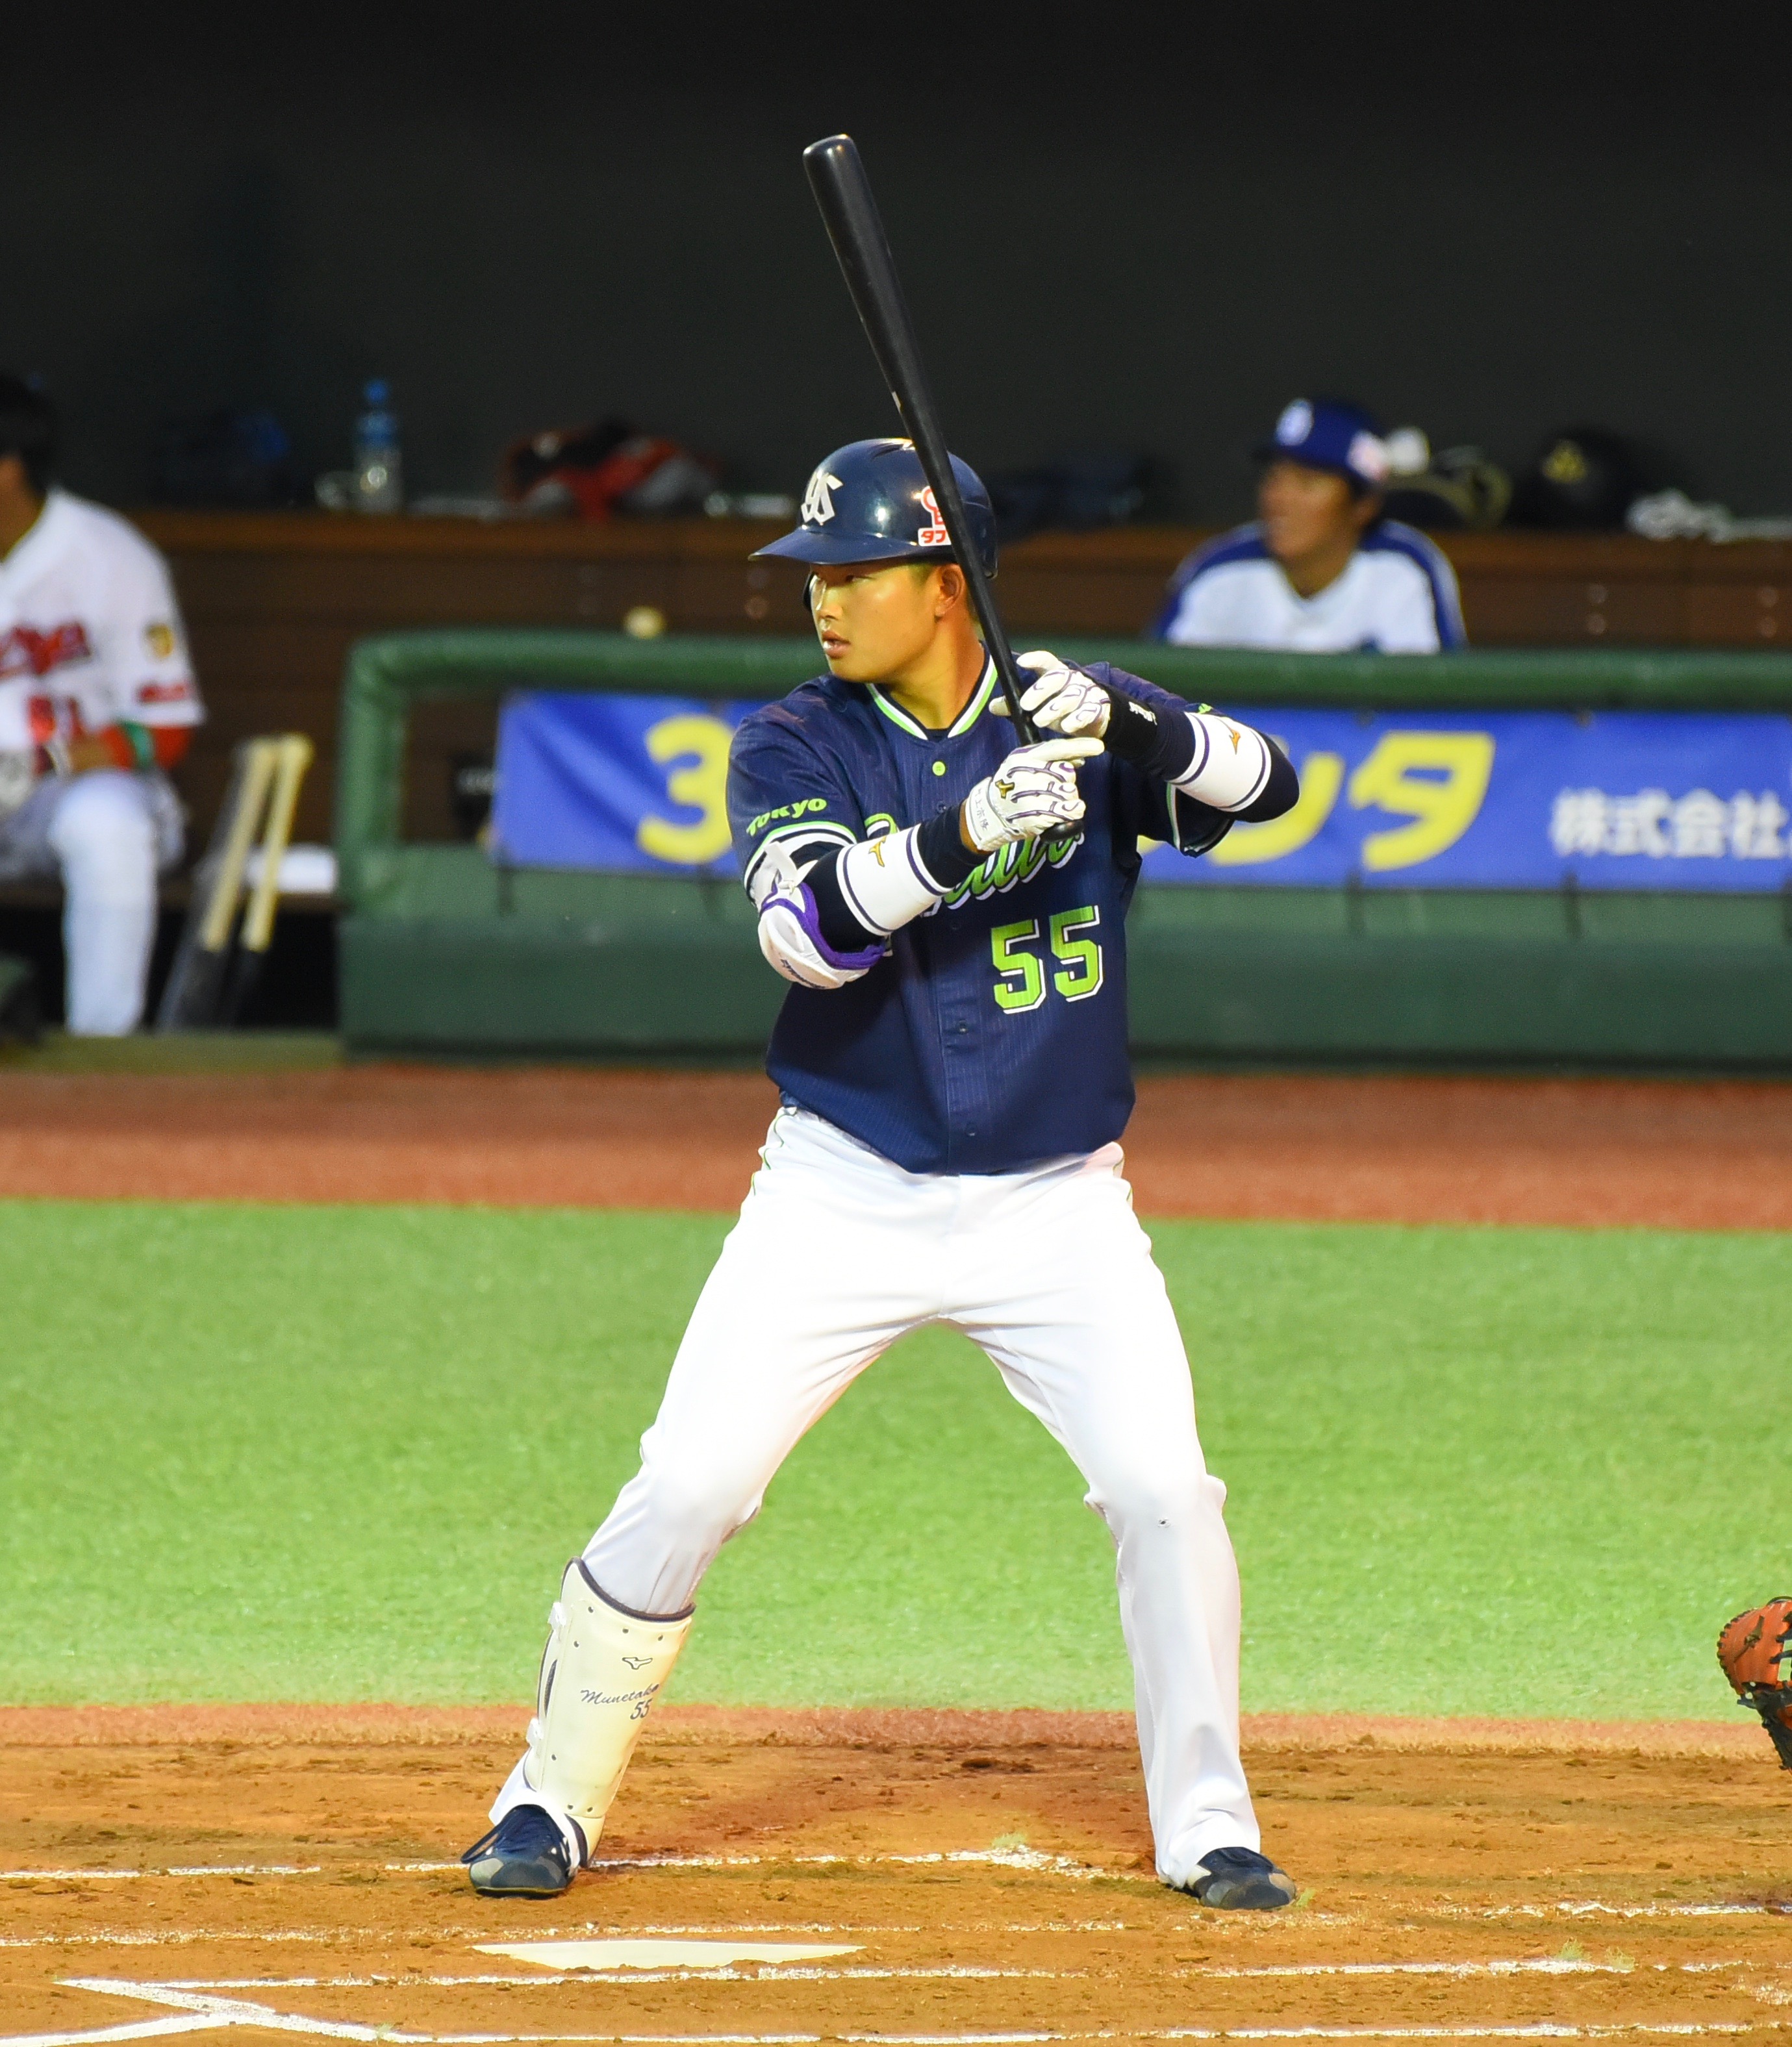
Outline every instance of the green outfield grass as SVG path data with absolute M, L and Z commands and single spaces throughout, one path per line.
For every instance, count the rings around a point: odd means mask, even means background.
M 6 1652 L 0 1693 L 14 1701 L 241 1699 L 490 1701 L 527 1696 L 557 1574 L 629 1472 L 680 1325 L 726 1225 L 713 1217 L 400 1209 L 0 1203 L 0 1612 Z M 1152 1232 L 1189 1337 L 1210 1463 L 1228 1481 L 1245 1585 L 1247 1708 L 1607 1716 L 1726 1716 L 1712 1639 L 1730 1612 L 1788 1587 L 1775 1387 L 1785 1383 L 1792 1239 L 1766 1236 L 1176 1223 Z M 819 1426 L 711 1575 L 673 1696 L 687 1701 L 1122 1706 L 1129 1701 L 1105 1539 L 1066 1459 L 964 1341 L 929 1333 L 892 1352 Z

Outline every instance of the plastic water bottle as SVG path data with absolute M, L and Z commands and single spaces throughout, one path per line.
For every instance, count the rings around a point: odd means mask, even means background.
M 354 463 L 355 500 L 358 509 L 367 513 L 394 513 L 401 509 L 403 500 L 402 458 L 398 416 L 390 405 L 390 387 L 385 379 L 372 379 L 365 385 L 362 409 L 354 423 Z

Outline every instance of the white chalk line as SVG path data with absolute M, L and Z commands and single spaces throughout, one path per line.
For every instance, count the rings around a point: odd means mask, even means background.
M 1629 1961 L 1600 1962 L 1561 1956 L 1499 1959 L 1486 1961 L 1422 1961 L 1283 1964 L 1238 1967 L 1202 1965 L 1175 1973 L 1212 1979 L 1405 1975 L 1451 1978 L 1494 1978 L 1532 1973 L 1551 1975 L 1627 1975 L 1650 1972 L 1707 1973 L 1750 1967 L 1785 1969 L 1792 1964 L 1750 1962 L 1744 1960 L 1637 1964 Z
M 1009 1849 L 939 1851 L 912 1854 L 848 1855 L 844 1853 L 706 1855 L 660 1854 L 598 1858 L 584 1866 L 593 1871 L 747 1868 L 757 1867 L 981 1865 L 1085 1879 L 1132 1872 L 1114 1871 L 1028 1848 Z M 406 1860 L 381 1865 L 389 1873 L 441 1874 L 460 1871 L 464 1866 L 459 1861 Z
M 930 1921 L 927 1924 L 845 1921 L 710 1922 L 584 1922 L 575 1927 L 532 1929 L 540 1940 L 574 1939 L 580 1937 L 629 1937 L 656 1936 L 700 1937 L 797 1933 L 896 1936 L 948 1933 L 1020 1936 L 1103 1933 L 1143 1930 L 1122 1920 L 1103 1920 L 1013 1922 Z
M 474 1938 L 480 1929 L 458 1925 L 444 1929 L 393 1929 L 360 1927 L 317 1929 L 180 1929 L 151 1931 L 123 1929 L 0 1937 L 0 1950 L 56 1947 L 148 1947 L 218 1943 L 286 1944 L 373 1944 L 401 1945 L 408 1941 Z M 644 1936 L 719 1937 L 784 1933 L 846 1933 L 870 1936 L 916 1936 L 925 1933 L 1029 1935 L 1117 1933 L 1128 1930 L 1124 1921 L 1097 1921 L 1083 1922 L 935 1922 L 929 1926 L 833 1922 L 768 1922 L 688 1925 L 584 1923 L 575 1927 L 534 1929 L 544 1940 L 595 1936 L 623 1937 Z
M 381 1929 L 352 1928 L 318 1930 L 197 1929 L 184 1929 L 147 1932 L 110 1930 L 103 1933 L 0 1937 L 0 1950 L 52 1946 L 145 1947 L 229 1942 L 241 1943 L 327 1944 L 339 1942 L 451 1938 L 473 1933 L 471 1929 L 454 1929 L 444 1933 L 388 1933 Z
M 1547 2022 L 1510 2026 L 1319 2027 L 1201 2029 L 1198 2028 L 1121 2028 L 1090 2032 L 1032 2032 L 936 2033 L 838 2033 L 829 2037 L 865 2047 L 993 2047 L 993 2043 L 1065 2043 L 1112 2040 L 1194 2041 L 1257 2040 L 1595 2039 L 1649 2036 L 1736 2035 L 1785 2030 L 1779 2022 L 1757 2025 L 1619 2023 L 1580 2026 Z
M 1792 1906 L 1755 1902 L 1722 1902 L 1679 1904 L 1659 1902 L 1635 1906 L 1616 1905 L 1603 1901 L 1564 1901 L 1546 1905 L 1511 1905 L 1498 1906 L 1460 1906 L 1446 1903 L 1421 1909 L 1438 1916 L 1487 1918 L 1515 1917 L 1545 1917 L 1558 1913 L 1575 1916 L 1608 1916 L 1622 1917 L 1740 1916 L 1767 1914 L 1785 1917 Z
M 175 2014 L 144 2022 L 89 2030 L 0 2037 L 0 2047 L 97 2047 L 97 2043 L 238 2026 L 404 2047 L 493 2047 L 506 2043 L 582 2043 L 582 2047 L 817 2047 L 824 2036 L 814 2033 L 660 2034 L 530 2033 L 432 2033 L 277 2012 L 266 2005 L 117 1979 L 75 1979 L 69 1986 L 172 2007 Z M 1049 2047 L 1049 2044 L 1121 2039 L 1179 2040 L 1459 2040 L 1725 2037 L 1785 2030 L 1781 2022 L 1659 2024 L 1620 2022 L 1580 2026 L 1546 2022 L 1506 2026 L 1132 2028 L 1072 2032 L 1051 2030 L 834 2033 L 829 2037 L 861 2047 Z
M 1070 1858 L 1025 1848 L 945 1851 L 908 1855 L 851 1855 L 838 1854 L 702 1855 L 659 1855 L 603 1858 L 586 1865 L 594 1871 L 846 1865 L 861 1866 L 980 1865 L 1086 1879 L 1113 1873 Z M 325 1866 L 232 1864 L 120 1868 L 57 1868 L 0 1870 L 0 1883 L 128 1881 L 219 1876 L 298 1876 L 326 1873 Z M 387 1861 L 378 1867 L 392 1874 L 460 1874 L 465 1866 L 459 1859 Z M 331 1865 L 328 1873 L 351 1871 L 366 1865 L 354 1860 Z
M 72 2047 L 72 2043 L 101 2043 L 136 2039 L 210 2028 L 220 2022 L 204 2014 L 174 2016 L 82 2031 L 5 2036 L 6 2047 Z
M 576 2041 L 616 2047 L 651 2041 L 657 2047 L 807 2047 L 822 2037 L 814 2033 L 718 2033 L 633 2036 L 610 2033 L 430 2033 L 281 2013 L 257 2002 L 190 1994 L 117 1979 L 76 1979 L 68 1986 L 175 2007 L 181 2016 L 113 2027 L 35 2034 L 0 2036 L 0 2047 L 87 2047 L 87 2044 L 151 2037 L 159 2033 L 242 2026 L 377 2043 L 404 2043 L 408 2047 L 436 2042 L 438 2047 L 497 2047 L 497 2043 Z
M 1217 2029 L 1130 2027 L 1082 2032 L 1024 2031 L 910 2033 L 836 2032 L 826 2034 L 665 2036 L 662 2035 L 477 2035 L 485 2041 L 560 2040 L 572 2041 L 609 2041 L 615 2047 L 695 2047 L 699 2041 L 718 2047 L 722 2041 L 815 2042 L 825 2038 L 865 2047 L 1022 2047 L 1022 2044 L 1144 2040 L 1159 2041 L 1299 2040 L 1606 2038 L 1645 2036 L 1737 2035 L 1785 2030 L 1779 2023 L 1720 2025 L 1665 2025 L 1627 2023 L 1577 2026 L 1545 2022 L 1518 2026 L 1372 2028 L 1316 2027 Z M 392 2032 L 383 2037 L 395 2041 L 416 2041 L 424 2037 Z M 441 2035 L 434 2037 L 446 2043 L 457 2036 Z
M 139 1869 L 110 1867 L 21 1869 L 0 1871 L 0 1881 L 20 1882 L 51 1881 L 109 1881 L 165 1878 L 191 1878 L 225 1875 L 293 1875 L 319 1873 L 323 1866 L 231 1864 L 228 1865 L 171 1866 Z
M 969 1965 L 825 1967 L 799 1963 L 764 1963 L 745 1968 L 737 1964 L 709 1967 L 583 1968 L 563 1973 L 528 1975 L 375 1974 L 330 1977 L 169 1979 L 158 1987 L 195 1991 L 296 1988 L 504 1987 L 531 1988 L 594 1983 L 625 1985 L 706 1981 L 733 1982 L 973 1979 L 977 1980 L 1081 1980 L 1087 1971 Z
M 851 1934 L 863 1937 L 954 1935 L 1061 1936 L 1148 1931 L 1151 1929 L 1117 1920 L 1040 1922 L 933 1922 L 929 1925 L 828 1921 L 660 1923 L 584 1922 L 578 1926 L 534 1929 L 540 1938 L 674 1937 L 720 1938 L 784 1933 Z M 180 1929 L 152 1931 L 127 1929 L 0 1937 L 0 1950 L 57 1947 L 159 1947 L 218 1943 L 283 1944 L 375 1944 L 397 1946 L 412 1941 L 471 1938 L 478 1929 L 463 1927 L 396 1929 L 362 1927 L 311 1929 Z M 1263 1968 L 1202 1968 L 1201 1973 L 1225 1975 L 1402 1973 L 1463 1974 L 1533 1968 L 1562 1973 L 1618 1965 L 1574 1963 L 1560 1957 L 1520 1960 L 1288 1964 Z M 1714 1970 L 1752 1965 L 1781 1968 L 1792 1964 L 1717 1961 L 1639 1965 L 1656 1969 Z M 1322 1914 L 1302 1913 L 1302 1924 L 1309 1926 L 1335 1923 Z M 1724 1912 L 1765 1912 L 1765 1906 L 1721 1907 Z M 1655 1908 L 1629 1908 L 1629 1916 L 1639 1916 Z M 1663 1910 L 1701 1913 L 1702 1908 L 1670 1908 Z M 1509 1908 L 1496 1908 L 1488 1916 L 1502 1916 Z
M 962 1965 L 822 1968 L 793 1963 L 765 1963 L 750 1971 L 732 1966 L 709 1969 L 691 1967 L 656 1971 L 587 1968 L 523 1976 L 501 1973 L 435 1974 L 378 1972 L 332 1975 L 167 1979 L 161 1987 L 192 1991 L 412 1986 L 441 1987 L 508 1986 L 550 1987 L 585 1982 L 648 1983 L 703 1979 L 870 1980 L 939 1979 L 1083 1980 L 1090 1971 Z M 1745 1969 L 1771 1972 L 1792 1970 L 1792 1963 L 1740 1958 L 1666 1963 L 1602 1962 L 1560 1956 L 1508 1958 L 1481 1961 L 1414 1961 L 1295 1964 L 1249 1966 L 1198 1965 L 1163 1972 L 1175 1979 L 1226 1980 L 1410 1976 L 1469 1979 L 1535 1975 L 1556 1976 L 1717 1973 Z
M 987 1867 L 1058 1876 L 1082 1881 L 1129 1874 L 1024 1847 L 1015 1849 L 939 1851 L 910 1855 L 654 1855 L 600 1859 L 586 1866 L 594 1871 L 822 1867 Z M 1792 1906 L 1755 1902 L 1616 1905 L 1604 1901 L 1563 1899 L 1548 1903 L 1479 1906 L 1441 1903 L 1419 1909 L 1436 1917 L 1480 1918 L 1606 1916 L 1623 1918 L 1755 1915 L 1792 1916 Z M 55 1869 L 0 1871 L 0 1882 L 88 1882 L 234 1876 L 273 1877 L 349 1873 L 368 1865 L 351 1861 L 333 1865 L 225 1864 L 124 1869 Z M 389 1861 L 377 1866 L 387 1874 L 460 1874 L 464 1866 L 457 1859 Z M 1308 1923 L 1355 1923 L 1358 1916 L 1309 1914 Z

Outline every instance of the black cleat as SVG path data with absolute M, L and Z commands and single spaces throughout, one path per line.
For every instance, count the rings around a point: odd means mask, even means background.
M 468 1867 L 473 1888 L 482 1895 L 547 1898 L 561 1896 L 571 1885 L 575 1871 L 571 1856 L 561 1828 L 543 1807 L 524 1804 L 513 1808 L 497 1825 L 464 1852 L 459 1859 Z
M 1297 1894 L 1294 1882 L 1266 1856 L 1244 1848 L 1222 1848 L 1200 1858 L 1199 1867 L 1204 1872 L 1183 1887 L 1205 1906 L 1221 1910 L 1275 1910 L 1292 1903 Z

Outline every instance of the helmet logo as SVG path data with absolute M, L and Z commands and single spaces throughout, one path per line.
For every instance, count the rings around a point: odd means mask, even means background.
M 1305 443 L 1313 431 L 1314 414 L 1311 404 L 1305 400 L 1296 400 L 1287 406 L 1277 420 L 1274 438 L 1278 443 L 1285 447 L 1298 446 Z
M 931 516 L 933 523 L 922 526 L 916 533 L 915 545 L 921 547 L 943 546 L 950 544 L 950 536 L 942 520 L 933 489 L 931 486 L 924 486 L 920 494 L 923 504 Z
M 800 519 L 805 525 L 823 525 L 836 516 L 831 492 L 842 486 L 841 479 L 830 474 L 823 465 L 815 470 L 810 478 L 800 509 Z

